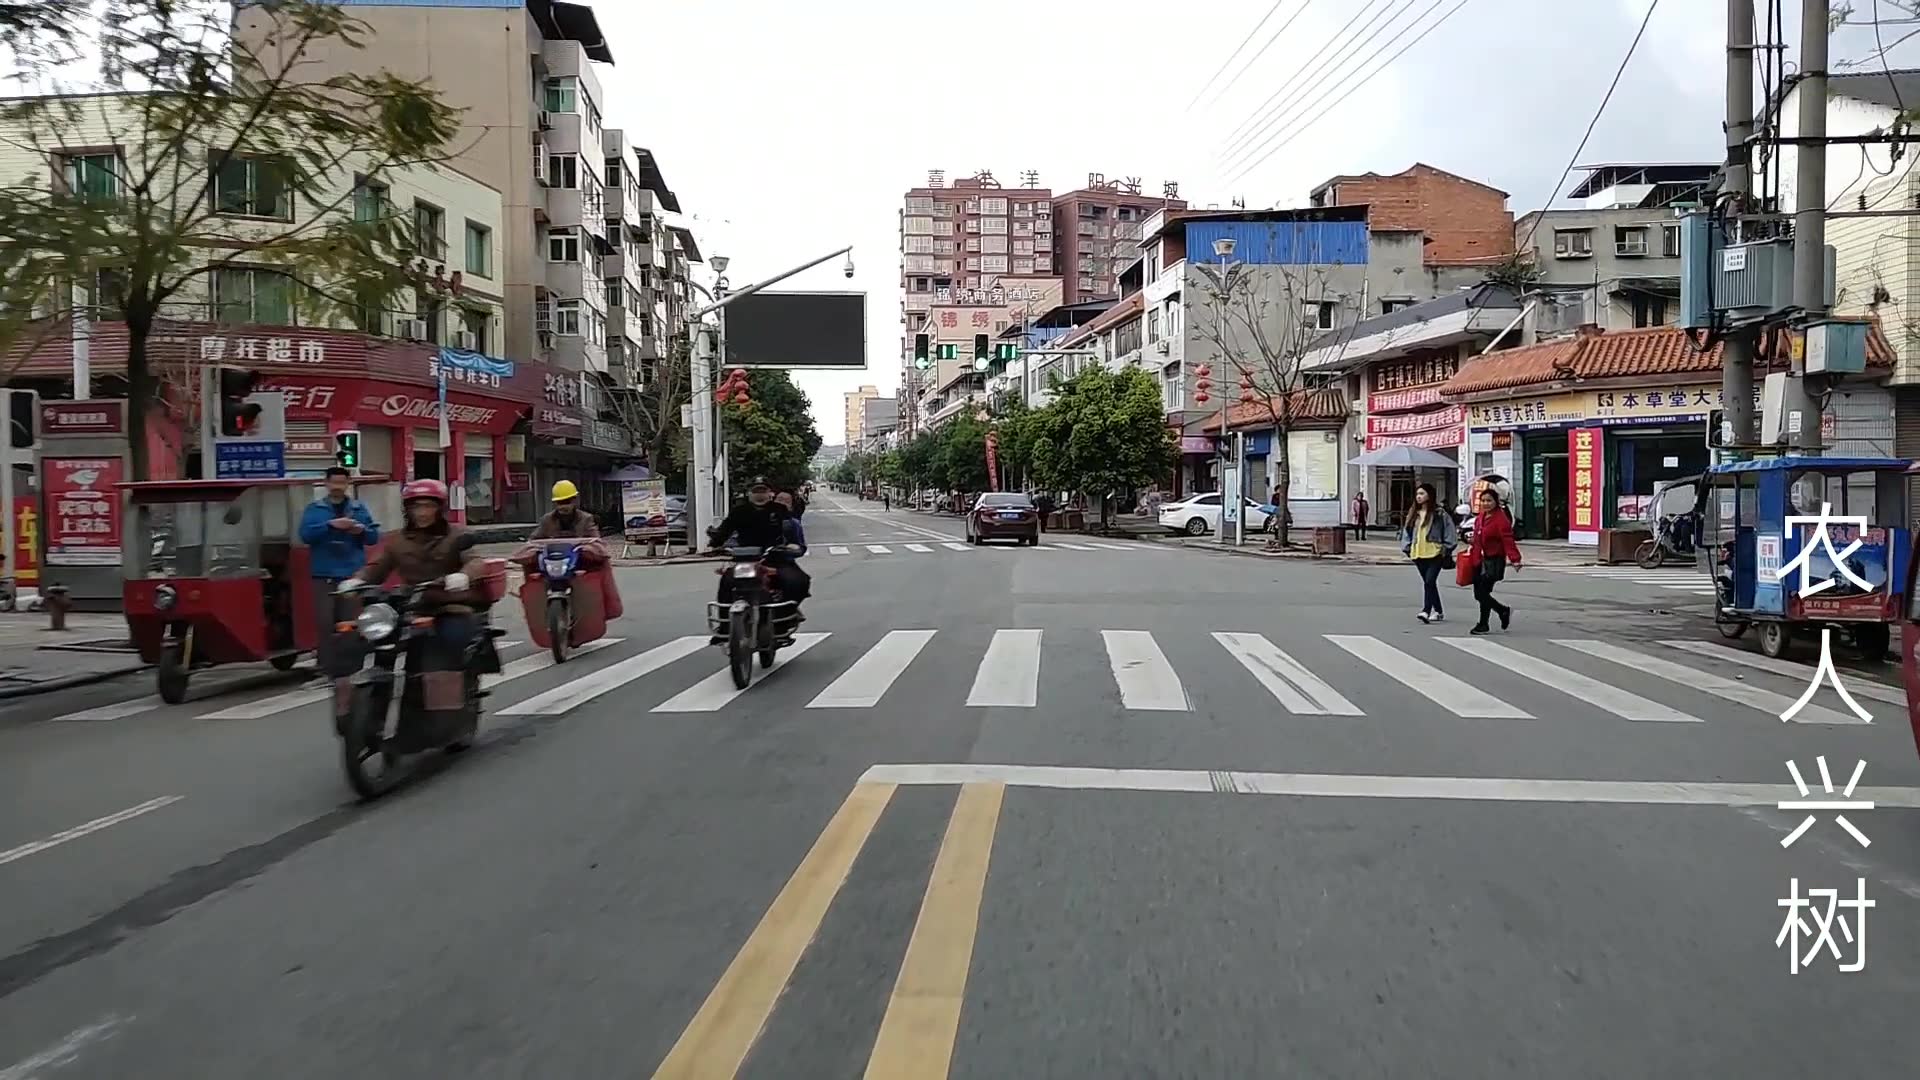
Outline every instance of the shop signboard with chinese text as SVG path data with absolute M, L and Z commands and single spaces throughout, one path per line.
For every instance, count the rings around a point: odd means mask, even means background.
M 118 485 L 123 479 L 123 462 L 115 458 L 43 458 L 41 462 L 42 490 L 47 506 L 47 544 L 45 562 L 51 566 L 114 566 L 122 562 L 122 523 Z
M 1875 527 L 1865 529 L 1839 518 L 1825 525 L 1827 542 L 1822 543 L 1819 524 L 1803 522 L 1793 526 L 1786 558 L 1791 565 L 1804 554 L 1806 580 L 1820 590 L 1802 595 L 1797 591 L 1801 571 L 1797 568 L 1786 575 L 1789 619 L 1881 621 L 1889 616 L 1888 606 L 1891 558 L 1888 529 Z M 1845 573 L 1836 565 L 1834 555 L 1844 555 Z M 1847 551 L 1858 540 L 1859 547 Z
M 40 512 L 36 495 L 16 496 L 14 510 L 14 551 L 11 565 L 15 586 L 37 588 L 39 583 L 39 532 Z
M 1458 447 L 1465 442 L 1464 407 L 1451 406 L 1422 412 L 1368 416 L 1365 447 L 1368 452 L 1395 445 L 1406 445 L 1435 450 Z
M 1452 428 L 1402 434 L 1369 434 L 1365 441 L 1365 449 L 1369 452 L 1391 446 L 1404 445 L 1433 450 L 1452 449 L 1461 446 L 1464 440 L 1464 429 L 1456 426 Z
M 1425 409 L 1441 404 L 1440 386 L 1436 385 L 1426 388 L 1369 393 L 1367 406 L 1369 414 L 1375 414 Z
M 1568 433 L 1569 455 L 1568 459 L 1570 503 L 1569 520 L 1569 543 L 1597 546 L 1603 521 L 1604 463 L 1604 430 L 1599 428 L 1576 428 Z
M 1571 425 L 1602 426 L 1704 420 L 1711 410 L 1721 407 L 1719 387 L 1708 385 L 1652 387 L 1575 392 L 1469 406 L 1468 424 L 1473 428 L 1544 429 Z
M 319 364 L 327 360 L 326 342 L 306 337 L 211 334 L 198 338 L 198 359 L 205 364 L 219 364 L 246 367 L 256 364 Z
M 512 361 L 492 358 L 473 351 L 441 347 L 435 359 L 429 361 L 429 376 L 438 382 L 443 378 L 447 384 L 470 386 L 481 389 L 499 390 L 505 382 L 512 380 L 516 369 Z
M 284 441 L 267 440 L 220 440 L 215 443 L 215 475 L 217 479 L 270 479 L 282 477 L 286 474 Z
M 125 401 L 117 400 L 43 401 L 41 405 L 41 436 L 121 434 L 125 429 Z
M 438 424 L 440 409 L 437 389 L 375 380 L 283 377 L 270 373 L 263 379 L 262 389 L 279 392 L 285 397 L 288 420 L 324 420 L 373 427 L 428 427 Z M 520 418 L 524 407 L 513 400 L 448 389 L 446 413 L 452 429 L 487 435 L 504 435 Z
M 1439 385 L 1458 373 L 1459 359 L 1457 352 L 1445 351 L 1376 364 L 1371 371 L 1371 390 L 1375 392 L 1401 391 Z

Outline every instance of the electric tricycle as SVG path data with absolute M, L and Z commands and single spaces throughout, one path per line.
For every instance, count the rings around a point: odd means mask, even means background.
M 1868 659 L 1885 660 L 1890 639 L 1890 622 L 1901 615 L 1911 531 L 1906 527 L 1905 479 L 1912 462 L 1892 458 L 1783 456 L 1717 465 L 1706 473 L 1695 508 L 1702 523 L 1695 561 L 1715 584 L 1715 621 L 1723 637 L 1735 639 L 1756 628 L 1762 652 L 1772 658 L 1785 654 L 1796 637 L 1839 628 Z M 1828 522 L 1818 522 L 1824 506 Z
M 133 643 L 144 661 L 154 666 L 161 700 L 174 705 L 185 699 L 191 672 L 218 665 L 265 661 L 282 671 L 291 669 L 302 654 L 316 650 L 320 633 L 309 551 L 296 534 L 303 509 L 319 495 L 317 480 L 281 478 L 250 480 L 175 480 L 122 483 L 119 488 L 129 523 L 122 601 Z M 367 504 L 378 521 L 400 521 L 398 487 L 380 476 L 358 479 L 354 496 Z

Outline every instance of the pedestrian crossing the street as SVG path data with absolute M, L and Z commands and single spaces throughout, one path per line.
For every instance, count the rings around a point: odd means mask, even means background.
M 1715 591 L 1708 577 L 1693 567 L 1668 566 L 1648 571 L 1636 566 L 1563 566 L 1547 565 L 1542 568 L 1553 572 L 1579 576 L 1610 584 L 1630 584 L 1690 595 L 1712 597 Z
M 658 716 L 718 713 L 777 694 L 813 716 L 849 710 L 1082 708 L 1102 702 L 1125 714 L 1273 713 L 1328 719 L 1438 717 L 1531 724 L 1577 716 L 1634 723 L 1696 724 L 1742 716 L 1775 723 L 1808 688 L 1816 668 L 1699 640 L 1625 644 L 1590 638 L 1452 635 L 1295 634 L 1283 640 L 1251 630 L 1172 634 L 1132 628 L 1078 629 L 1008 627 L 991 631 L 918 629 L 801 633 L 744 691 L 734 686 L 723 655 L 703 634 L 640 642 L 608 637 L 575 649 L 562 683 L 539 679 L 520 692 L 521 681 L 555 666 L 546 650 L 514 658 L 486 680 L 489 716 L 557 717 L 616 700 L 624 714 Z M 301 688 L 233 702 L 230 695 L 181 705 L 195 720 L 263 721 L 325 706 L 331 691 Z M 1793 716 L 1802 725 L 1862 724 L 1827 688 Z M 85 710 L 58 719 L 74 721 L 136 718 L 166 707 L 151 697 Z M 1848 691 L 1882 711 L 1905 704 L 1899 689 L 1849 674 Z

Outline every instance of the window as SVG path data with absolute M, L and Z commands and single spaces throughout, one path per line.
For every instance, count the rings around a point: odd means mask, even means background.
M 980 213 L 985 215 L 1002 216 L 1006 215 L 1008 211 L 1008 200 L 1003 197 L 988 197 L 980 200 Z
M 620 187 L 622 183 L 622 171 L 621 162 L 618 157 L 606 157 L 604 163 L 604 173 L 606 180 L 606 185 L 610 188 Z
M 213 290 L 216 322 L 227 324 L 293 325 L 292 280 L 279 272 L 262 269 L 229 267 L 216 270 L 213 276 Z
M 965 251 L 973 253 L 978 253 L 981 249 L 981 239 L 978 237 L 968 237 L 965 242 Z
M 1032 274 L 1034 271 L 1034 260 L 1030 258 L 1016 258 L 1012 260 L 1012 272 L 1016 274 Z
M 432 259 L 444 259 L 446 250 L 444 211 L 435 206 L 416 200 L 414 204 L 414 221 L 416 248 L 423 255 Z
M 465 270 L 468 275 L 483 277 L 491 277 L 491 229 L 467 220 L 465 227 Z
M 653 321 L 652 317 L 650 313 L 642 313 L 639 318 L 638 323 L 639 331 L 641 338 L 650 338 L 654 336 Z
M 555 333 L 567 336 L 579 336 L 581 332 L 580 312 L 581 304 L 579 298 L 559 299 L 555 304 L 553 329 Z
M 908 196 L 905 202 L 905 209 L 908 214 L 928 215 L 934 212 L 934 199 L 930 196 Z
M 623 282 L 617 278 L 610 278 L 605 280 L 606 298 L 607 306 L 611 309 L 623 308 Z
M 391 213 L 390 191 L 386 185 L 360 177 L 356 182 L 354 190 L 354 219 L 357 223 L 370 224 L 386 220 Z
M 1674 224 L 1661 226 L 1662 238 L 1662 256 L 1671 258 L 1681 256 L 1681 225 Z
M 934 250 L 934 241 L 930 235 L 909 235 L 903 238 L 903 249 L 904 253 L 931 254 Z
M 1008 237 L 1002 236 L 986 236 L 981 239 L 981 250 L 986 253 L 1005 254 L 1008 250 Z
M 1616 255 L 1630 257 L 1647 255 L 1649 248 L 1648 228 L 1644 226 L 1632 226 L 1615 228 L 1615 241 Z
M 545 80 L 545 109 L 550 112 L 575 112 L 577 103 L 578 81 L 576 77 L 556 77 Z
M 1586 258 L 1592 256 L 1592 229 L 1567 229 L 1554 231 L 1554 253 L 1557 258 Z
M 218 159 L 214 166 L 214 200 L 216 213 L 288 220 L 292 220 L 292 193 L 287 182 L 290 167 L 284 159 L 234 155 Z
M 1034 252 L 1034 245 L 1032 239 L 1014 239 L 1012 245 L 1012 252 L 1016 255 L 1032 255 Z
M 980 258 L 976 256 L 965 259 L 965 268 L 970 271 L 976 271 L 980 270 Z
M 1335 325 L 1335 319 L 1337 312 L 1337 301 L 1320 301 L 1318 302 L 1309 302 L 1304 313 L 1304 324 L 1310 328 L 1324 330 L 1332 329 Z
M 1381 303 L 1382 314 L 1388 314 L 1413 306 L 1415 301 L 1411 299 L 1384 299 Z
M 437 296 L 426 298 L 424 301 L 416 296 L 416 317 L 425 324 L 425 341 L 435 344 L 444 344 L 442 329 L 445 321 L 445 301 Z
M 904 219 L 903 230 L 909 236 L 925 235 L 931 236 L 934 231 L 932 219 L 927 217 L 908 217 Z
M 652 288 L 652 278 L 651 267 L 643 265 L 638 268 L 638 278 L 640 287 L 644 289 Z
M 994 234 L 1005 234 L 1009 232 L 1008 221 L 1005 217 L 990 217 L 980 219 L 980 232 Z
M 918 293 L 925 293 L 931 291 L 931 279 L 923 277 L 917 277 L 912 279 L 912 291 Z
M 579 188 L 579 161 L 577 155 L 567 154 L 555 154 L 550 156 L 547 176 L 548 186 L 572 189 Z
M 1008 257 L 1004 255 L 988 255 L 982 257 L 980 261 L 980 271 L 988 273 L 1005 273 L 1008 269 Z
M 575 263 L 580 262 L 580 242 L 576 229 L 571 227 L 550 228 L 548 235 L 549 250 L 548 257 L 550 262 Z
M 461 325 L 473 338 L 472 350 L 485 354 L 491 354 L 489 335 L 491 324 L 490 312 L 482 309 L 462 308 L 460 314 Z
M 88 199 L 118 197 L 123 169 L 117 154 L 109 152 L 66 155 L 63 161 L 63 174 L 67 192 Z

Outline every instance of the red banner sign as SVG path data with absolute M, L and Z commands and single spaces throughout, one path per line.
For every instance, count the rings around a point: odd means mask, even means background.
M 1439 386 L 1435 385 L 1427 388 L 1395 391 L 1375 392 L 1368 395 L 1368 410 L 1369 414 L 1405 411 L 1425 408 L 1441 403 Z
M 42 487 L 48 507 L 47 565 L 90 566 L 109 566 L 121 563 L 122 529 L 118 485 L 123 479 L 123 462 L 117 458 L 43 458 L 42 463 Z
M 93 434 L 121 434 L 125 429 L 125 402 L 121 400 L 45 401 L 41 406 L 41 433 L 46 436 Z
M 1394 445 L 1405 445 L 1437 450 L 1459 447 L 1463 441 L 1463 428 L 1457 427 L 1406 434 L 1371 434 L 1366 437 L 1365 449 L 1369 452 Z
M 997 456 L 997 433 L 988 432 L 985 437 L 985 449 L 987 469 L 989 474 L 989 490 L 999 490 L 999 480 Z
M 435 389 L 381 381 L 269 376 L 258 389 L 284 393 L 288 420 L 326 420 L 378 427 L 432 427 L 438 424 L 439 406 Z M 456 430 L 488 435 L 504 434 L 517 422 L 524 407 L 512 401 L 449 390 L 447 397 L 449 426 Z
M 37 588 L 40 580 L 38 550 L 40 514 L 35 496 L 16 496 L 15 501 L 15 549 L 13 559 L 13 574 L 16 586 Z
M 1465 408 L 1458 406 L 1450 406 L 1441 409 L 1394 415 L 1368 415 L 1367 420 L 1367 433 L 1383 435 L 1404 434 L 1462 427 L 1465 416 Z
M 1591 534 L 1596 540 L 1603 521 L 1602 514 L 1604 483 L 1604 428 L 1577 428 L 1569 431 L 1569 489 L 1571 493 L 1569 531 L 1573 535 Z

